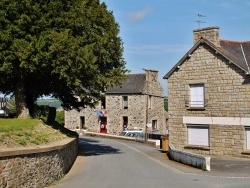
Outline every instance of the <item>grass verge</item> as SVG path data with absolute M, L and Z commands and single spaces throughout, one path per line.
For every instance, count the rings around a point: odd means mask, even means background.
M 63 127 L 56 124 L 50 125 L 45 124 L 42 120 L 36 119 L 14 119 L 16 118 L 10 119 L 0 118 L 0 149 L 14 148 L 23 147 L 28 147 L 47 144 L 52 142 L 61 140 L 71 136 L 67 130 Z

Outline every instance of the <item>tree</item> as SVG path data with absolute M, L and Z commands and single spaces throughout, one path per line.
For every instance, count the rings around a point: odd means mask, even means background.
M 164 108 L 167 112 L 168 110 L 168 97 L 166 95 L 164 98 Z
M 12 93 L 15 97 L 17 114 L 19 118 L 27 118 L 33 111 L 34 103 L 39 96 L 46 95 L 50 95 L 60 100 L 65 109 L 69 109 L 73 108 L 78 109 L 83 105 L 91 105 L 100 98 L 100 91 L 107 87 L 117 84 L 123 80 L 127 71 L 125 67 L 125 62 L 122 57 L 123 51 L 123 44 L 119 34 L 119 26 L 115 21 L 112 11 L 108 11 L 105 3 L 100 3 L 99 0 L 50 0 L 46 1 L 34 0 L 0 0 L 0 91 L 6 94 Z M 80 96 L 80 101 L 75 96 Z

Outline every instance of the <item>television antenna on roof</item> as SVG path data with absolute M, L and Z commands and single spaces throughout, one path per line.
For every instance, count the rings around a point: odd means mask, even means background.
M 207 17 L 204 15 L 198 14 L 198 20 L 194 22 L 197 22 L 198 24 L 198 28 L 200 28 L 200 24 L 203 23 L 207 23 L 203 21 L 201 21 L 202 16 L 203 17 Z

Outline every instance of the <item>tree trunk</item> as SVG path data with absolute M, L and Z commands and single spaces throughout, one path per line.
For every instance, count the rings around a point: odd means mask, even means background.
M 29 116 L 29 110 L 28 110 L 25 98 L 25 91 L 24 87 L 25 85 L 25 81 L 23 77 L 21 76 L 19 80 L 17 80 L 17 82 L 15 86 L 15 94 L 14 92 L 15 96 L 16 108 L 17 117 L 21 119 L 27 119 Z
M 34 112 L 35 108 L 35 101 L 33 96 L 32 93 L 27 92 L 27 88 L 25 91 L 26 95 L 25 93 L 25 99 L 27 107 L 28 108 L 30 117 L 34 118 L 32 117 L 34 117 L 35 110 Z

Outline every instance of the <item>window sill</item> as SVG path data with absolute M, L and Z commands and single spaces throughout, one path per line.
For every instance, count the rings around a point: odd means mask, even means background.
M 246 150 L 246 151 L 241 152 L 241 154 L 246 155 L 250 155 L 250 150 Z
M 188 145 L 183 148 L 185 149 L 195 149 L 207 151 L 208 151 L 212 149 L 208 146 L 204 146 L 194 145 Z
M 188 107 L 185 109 L 190 110 L 198 110 L 196 111 L 201 110 L 205 110 L 207 108 L 203 107 Z

